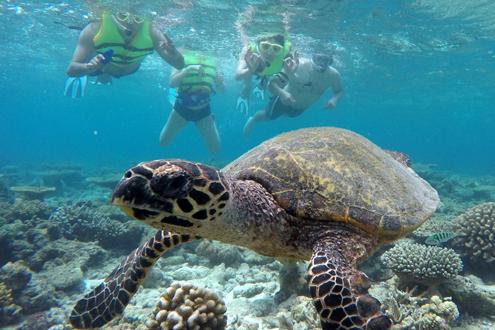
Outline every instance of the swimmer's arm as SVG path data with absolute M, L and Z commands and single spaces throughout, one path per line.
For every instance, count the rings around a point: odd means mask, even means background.
M 163 33 L 156 27 L 150 26 L 150 35 L 153 41 L 154 48 L 161 57 L 168 63 L 177 69 L 182 69 L 184 66 L 184 57 L 177 49 L 174 45 L 172 41 L 167 35 Z
M 329 74 L 328 77 L 330 86 L 332 90 L 333 96 L 327 101 L 326 105 L 335 107 L 344 94 L 344 91 L 342 86 L 341 77 L 338 71 L 330 66 L 329 70 Z
M 283 88 L 287 85 L 288 81 L 287 76 L 285 73 L 278 73 L 274 75 L 270 78 L 270 79 L 267 86 L 268 91 L 274 95 L 278 96 L 282 96 L 284 94 L 289 93 Z
M 225 87 L 223 74 L 219 71 L 216 72 L 215 82 L 215 86 L 217 91 L 219 92 L 223 92 L 225 91 Z
M 245 81 L 249 79 L 253 76 L 253 72 L 252 71 L 249 67 L 245 59 L 246 55 L 248 51 L 248 47 L 244 47 L 241 52 L 239 59 L 238 65 L 235 74 L 235 79 L 238 80 L 243 80 Z
M 85 27 L 80 34 L 78 42 L 71 61 L 68 66 L 66 72 L 69 76 L 73 77 L 77 77 L 86 75 L 94 71 L 94 68 L 88 66 L 88 63 L 92 58 L 96 52 L 93 42 L 93 38 L 97 31 L 98 27 L 98 23 L 92 23 Z
M 175 69 L 172 69 L 172 71 L 169 84 L 171 88 L 172 87 L 175 88 L 181 85 L 181 81 L 188 73 L 188 67 L 185 68 L 180 70 Z

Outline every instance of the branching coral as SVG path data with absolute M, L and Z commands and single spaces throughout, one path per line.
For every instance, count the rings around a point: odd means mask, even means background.
M 90 204 L 80 203 L 73 206 L 68 205 L 59 207 L 51 215 L 50 220 L 60 224 L 61 234 L 68 239 L 76 239 L 82 241 L 98 241 L 102 247 L 112 248 L 127 247 L 129 241 L 140 241 L 142 235 L 143 229 L 132 222 L 125 224 L 110 218 L 104 214 L 92 208 Z
M 21 308 L 15 304 L 13 298 L 11 289 L 6 286 L 3 282 L 0 282 L 0 326 L 3 326 L 15 321 L 20 315 Z
M 455 228 L 458 235 L 453 241 L 453 246 L 472 263 L 477 265 L 485 265 L 491 268 L 495 267 L 495 203 L 491 202 L 478 205 L 470 209 L 456 219 L 456 224 Z
M 416 281 L 427 284 L 430 282 L 451 278 L 458 274 L 462 269 L 462 262 L 460 258 L 454 250 L 451 249 L 406 242 L 398 244 L 383 254 L 381 258 L 382 262 L 402 279 L 409 281 Z
M 174 282 L 161 297 L 154 311 L 153 319 L 148 324 L 148 328 L 152 330 L 165 330 L 167 329 L 178 330 L 225 329 L 227 321 L 225 303 L 215 293 L 205 289 L 196 287 L 188 283 L 184 283 Z
M 6 207 L 2 212 L 3 217 L 5 218 L 7 223 L 11 222 L 17 219 L 21 220 L 44 219 L 48 218 L 51 211 L 51 208 L 41 201 L 37 200 L 26 200 L 22 201 L 17 201 L 13 204 L 8 204 L 6 203 L 2 205 Z
M 394 323 L 393 329 L 405 329 L 444 330 L 449 329 L 453 321 L 459 317 L 459 311 L 456 304 L 450 298 L 446 298 L 436 295 L 430 297 L 421 295 L 417 296 L 413 295 L 411 291 L 403 291 L 398 289 L 398 279 L 395 275 L 394 277 L 385 282 L 373 286 L 370 290 L 372 294 L 380 298 L 383 307 Z

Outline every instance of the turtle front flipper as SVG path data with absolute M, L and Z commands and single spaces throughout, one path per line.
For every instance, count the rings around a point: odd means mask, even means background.
M 190 235 L 181 235 L 169 232 L 159 231 L 154 236 L 141 246 L 135 250 L 117 267 L 110 274 L 104 281 L 82 299 L 78 301 L 71 313 L 70 317 L 70 321 L 73 326 L 81 329 L 101 327 L 119 315 L 122 314 L 126 306 L 145 278 L 148 271 L 161 256 L 167 251 L 180 244 L 191 240 Z
M 390 319 L 381 312 L 379 301 L 368 294 L 369 281 L 366 275 L 352 267 L 349 262 L 334 244 L 319 244 L 313 250 L 313 254 L 308 268 L 309 284 L 310 293 L 319 316 L 323 330 L 344 329 L 356 329 L 377 330 L 388 329 L 392 326 Z

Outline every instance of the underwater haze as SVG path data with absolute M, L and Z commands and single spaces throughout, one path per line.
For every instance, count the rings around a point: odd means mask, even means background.
M 389 329 L 458 330 L 470 329 L 495 330 L 495 1 L 491 0 L 141 0 L 31 1 L 1 0 L 0 5 L 0 215 L 0 330 L 65 330 L 87 328 L 150 330 L 270 330 Z M 211 109 L 220 137 L 220 151 L 211 155 L 196 126 L 189 121 L 168 146 L 160 146 L 160 133 L 172 110 L 170 95 L 172 67 L 155 52 L 145 58 L 135 73 L 112 80 L 110 85 L 97 84 L 91 76 L 83 98 L 64 96 L 68 69 L 82 29 L 90 23 L 111 22 L 122 39 L 131 22 L 144 27 L 148 20 L 171 39 L 178 50 L 198 50 L 215 59 L 226 88 L 211 97 Z M 327 91 L 301 115 L 256 123 L 247 138 L 242 134 L 246 121 L 270 102 L 268 92 L 262 100 L 251 91 L 249 115 L 236 108 L 243 84 L 234 78 L 242 47 L 272 33 L 284 34 L 301 57 L 312 59 L 311 69 L 317 68 L 317 53 L 330 54 L 341 77 L 344 94 L 334 109 L 324 109 L 333 92 Z M 288 131 L 316 127 L 338 127 L 304 130 L 279 138 L 271 150 L 260 148 L 231 164 L 261 143 Z M 268 41 L 268 52 L 285 49 Z M 111 55 L 118 60 L 120 43 Z
M 495 100 L 494 7 L 489 1 L 447 1 L 209 1 L 145 1 L 140 9 L 152 18 L 172 39 L 178 47 L 191 45 L 211 52 L 217 57 L 226 80 L 226 92 L 214 96 L 212 107 L 222 141 L 222 150 L 217 157 L 223 162 L 229 161 L 260 142 L 281 132 L 302 127 L 333 126 L 348 128 L 366 136 L 382 147 L 406 152 L 415 162 L 435 164 L 441 167 L 467 173 L 494 174 L 495 157 L 494 110 Z M 37 164 L 45 162 L 71 162 L 93 166 L 126 165 L 144 160 L 173 157 L 204 160 L 206 148 L 192 125 L 180 133 L 170 147 L 159 148 L 158 135 L 171 109 L 166 93 L 170 67 L 155 54 L 146 59 L 137 74 L 115 80 L 111 86 L 89 86 L 84 99 L 73 100 L 62 96 L 67 65 L 71 58 L 79 32 L 66 26 L 85 26 L 92 11 L 101 4 L 96 1 L 47 2 L 41 1 L 5 1 L 0 4 L 2 50 L 1 81 L 1 164 Z M 241 85 L 232 78 L 242 44 L 234 25 L 250 5 L 255 9 L 252 20 L 246 24 L 247 34 L 253 38 L 257 33 L 280 29 L 283 15 L 289 16 L 290 37 L 295 49 L 304 54 L 321 47 L 335 51 L 335 66 L 342 75 L 345 95 L 335 110 L 322 111 L 322 100 L 297 119 L 284 118 L 257 126 L 249 139 L 242 139 L 241 129 L 246 118 L 234 110 Z M 251 112 L 262 107 L 260 103 L 252 105 Z M 117 5 L 102 1 L 109 9 Z

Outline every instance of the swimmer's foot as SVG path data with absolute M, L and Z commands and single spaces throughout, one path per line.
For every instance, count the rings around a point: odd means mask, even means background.
M 94 83 L 98 85 L 110 85 L 112 82 L 112 76 L 108 74 L 104 73 L 97 76 L 95 81 Z

